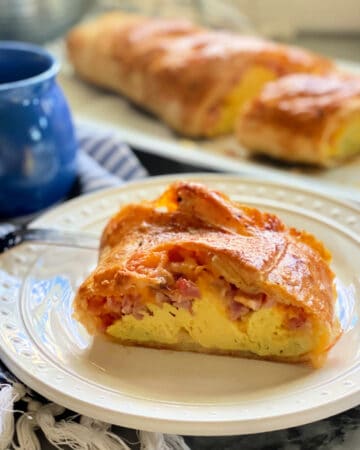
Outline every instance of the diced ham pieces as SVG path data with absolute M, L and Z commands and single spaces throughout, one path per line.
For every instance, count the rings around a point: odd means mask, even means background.
M 265 294 L 261 294 L 252 297 L 248 297 L 243 295 L 235 295 L 234 300 L 234 301 L 242 304 L 250 309 L 250 310 L 257 311 L 261 308 L 265 298 Z
M 88 310 L 94 313 L 95 314 L 102 312 L 104 308 L 104 306 L 106 302 L 106 297 L 96 296 L 88 299 Z
M 125 296 L 122 301 L 121 306 L 121 310 L 122 314 L 126 314 L 124 315 L 130 314 L 132 313 L 134 305 L 133 301 L 127 296 Z
M 192 301 L 190 300 L 183 300 L 179 302 L 174 303 L 178 306 L 178 307 L 186 310 L 192 312 Z
M 112 325 L 117 318 L 115 315 L 111 314 L 102 314 L 100 317 L 100 318 L 102 322 L 102 328 L 104 332 L 108 326 Z
M 191 281 L 181 277 L 175 283 L 176 288 L 179 292 L 180 296 L 183 300 L 190 300 L 196 298 L 200 298 L 201 296 L 200 291 L 196 284 L 195 283 Z
M 235 301 L 230 301 L 229 306 L 229 311 L 231 320 L 237 320 L 250 312 L 250 309 L 242 304 Z
M 301 314 L 295 317 L 288 318 L 286 322 L 286 327 L 290 330 L 292 330 L 304 327 L 304 326 L 306 323 L 307 322 L 305 314 Z

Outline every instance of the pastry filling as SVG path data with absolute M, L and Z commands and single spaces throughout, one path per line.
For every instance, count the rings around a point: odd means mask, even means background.
M 213 129 L 209 131 L 208 135 L 213 136 L 221 134 L 231 133 L 234 128 L 235 121 L 241 111 L 247 102 L 257 96 L 264 85 L 266 83 L 275 79 L 276 75 L 273 71 L 261 66 L 255 66 L 252 68 L 247 70 L 243 75 L 240 82 L 236 85 L 225 99 L 217 112 L 219 117 Z
M 259 355 L 298 356 L 312 351 L 314 345 L 313 324 L 302 308 L 282 304 L 263 292 L 248 292 L 225 279 L 209 262 L 214 258 L 210 255 L 198 254 L 174 248 L 166 253 L 162 252 L 153 254 L 145 261 L 137 262 L 137 273 L 141 272 L 141 266 L 148 274 L 153 268 L 156 276 L 153 284 L 138 282 L 137 286 L 129 284 L 120 289 L 118 295 L 107 297 L 92 297 L 87 300 L 87 310 L 99 319 L 101 331 L 123 341 L 169 345 L 188 345 L 189 349 L 195 344 L 202 347 L 227 351 L 241 351 Z
M 330 141 L 330 145 L 329 152 L 330 156 L 337 157 L 350 157 L 360 152 L 360 114 L 353 114 L 346 123 L 337 130 L 332 137 Z

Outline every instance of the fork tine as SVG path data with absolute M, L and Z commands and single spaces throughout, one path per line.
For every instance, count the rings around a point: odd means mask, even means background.
M 21 232 L 18 232 L 22 230 L 16 230 L 9 232 L 5 235 L 1 237 L 0 238 L 0 254 L 7 250 L 8 250 L 14 247 L 22 242 L 23 240 Z

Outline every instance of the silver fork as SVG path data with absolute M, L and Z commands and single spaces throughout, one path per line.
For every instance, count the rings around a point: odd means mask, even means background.
M 0 254 L 24 242 L 33 242 L 38 244 L 42 244 L 60 246 L 81 248 L 88 249 L 98 249 L 99 245 L 99 237 L 93 234 L 86 232 L 70 231 L 66 231 L 55 229 L 38 228 L 18 227 L 13 227 L 13 229 L 0 236 Z

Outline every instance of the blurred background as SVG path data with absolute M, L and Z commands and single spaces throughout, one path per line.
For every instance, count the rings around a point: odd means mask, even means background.
M 360 13 L 359 0 L 330 0 L 324 1 L 302 0 L 117 0 L 0 0 L 0 39 L 28 41 L 43 45 L 60 60 L 62 66 L 59 82 L 65 92 L 75 117 L 103 118 L 104 111 L 108 111 L 107 119 L 113 118 L 109 97 L 77 83 L 73 78 L 65 76 L 70 72 L 64 45 L 64 37 L 68 30 L 77 23 L 93 17 L 105 11 L 116 9 L 153 16 L 174 17 L 183 17 L 212 28 L 229 30 L 262 36 L 286 43 L 300 46 L 345 63 L 353 72 L 360 73 Z M 194 167 L 183 162 L 179 163 L 175 158 L 164 158 L 161 151 L 143 151 L 131 142 L 132 148 L 151 175 L 184 172 L 199 170 L 199 164 Z M 336 177 L 347 180 L 352 178 L 340 172 Z
M 319 2 L 311 0 L 233 0 L 0 0 L 0 39 L 9 39 L 26 40 L 43 44 L 58 39 L 72 26 L 85 17 L 109 9 L 115 8 L 152 15 L 186 17 L 211 27 L 224 28 L 250 33 L 258 34 L 307 47 L 330 56 L 360 61 L 360 9 L 358 0 L 330 0 Z

